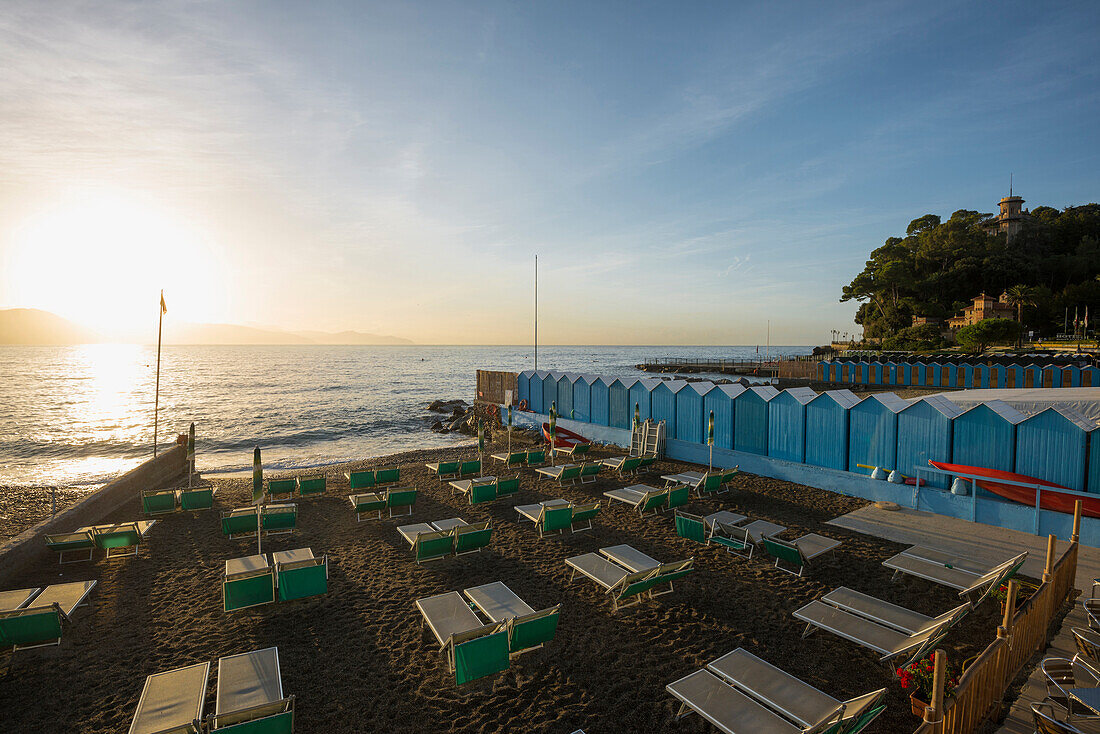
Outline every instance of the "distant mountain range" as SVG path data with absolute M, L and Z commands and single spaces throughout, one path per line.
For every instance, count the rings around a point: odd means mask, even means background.
M 351 331 L 333 333 L 317 331 L 290 332 L 227 324 L 172 324 L 164 333 L 164 344 L 177 345 L 195 344 L 208 345 L 310 345 L 412 345 L 413 341 L 399 337 Z M 64 345 L 112 341 L 93 331 L 79 326 L 52 313 L 35 309 L 0 309 L 0 344 L 37 345 Z

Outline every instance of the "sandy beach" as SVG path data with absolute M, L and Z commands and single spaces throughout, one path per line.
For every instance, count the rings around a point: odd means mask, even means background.
M 264 540 L 264 552 L 305 547 L 330 558 L 328 595 L 229 614 L 222 612 L 220 583 L 225 560 L 255 553 L 255 539 L 227 540 L 220 534 L 219 511 L 249 502 L 249 478 L 219 479 L 214 511 L 161 517 L 136 558 L 60 566 L 50 561 L 28 571 L 12 586 L 42 586 L 67 580 L 97 579 L 89 607 L 78 609 L 60 647 L 19 652 L 0 684 L 0 706 L 10 731 L 124 732 L 131 721 L 146 675 L 235 653 L 278 646 L 285 693 L 296 695 L 296 730 L 301 733 L 467 731 L 596 732 L 712 731 L 698 716 L 675 722 L 676 706 L 664 686 L 740 645 L 839 699 L 888 686 L 888 709 L 869 732 L 907 732 L 918 725 L 903 691 L 869 652 L 822 632 L 803 640 L 792 611 L 842 584 L 928 614 L 937 614 L 959 603 L 951 591 L 916 580 L 893 581 L 881 562 L 902 546 L 823 524 L 864 504 L 863 500 L 742 473 L 733 491 L 705 501 L 693 500 L 686 510 L 700 514 L 726 508 L 789 527 L 786 538 L 816 532 L 843 540 L 834 563 L 800 578 L 775 570 L 764 554 L 749 561 L 678 538 L 670 513 L 643 518 L 624 504 L 607 505 L 603 491 L 639 482 L 661 486 L 660 475 L 688 468 L 676 462 L 659 462 L 653 472 L 628 481 L 603 473 L 598 482 L 564 489 L 523 469 L 518 496 L 472 507 L 424 469 L 424 462 L 473 454 L 454 449 L 404 453 L 363 464 L 400 463 L 404 482 L 421 490 L 412 517 L 355 522 L 342 467 L 329 467 L 326 496 L 300 501 L 297 532 Z M 561 621 L 553 643 L 515 659 L 508 672 L 457 688 L 433 639 L 423 631 L 415 599 L 500 580 L 537 610 L 562 602 Z M 674 593 L 614 614 L 599 587 L 584 578 L 571 582 L 564 558 L 625 542 L 664 562 L 694 556 L 696 571 L 678 584 Z M 417 567 L 397 525 L 452 517 L 492 521 L 495 531 L 489 551 Z M 591 532 L 540 539 L 530 523 L 518 523 L 513 505 L 560 497 L 577 501 L 597 496 L 606 502 Z M 944 646 L 955 662 L 982 650 L 994 636 L 999 610 L 989 601 L 950 634 Z M 121 521 L 141 518 L 138 498 L 110 518 Z M 212 713 L 216 674 L 212 665 L 206 713 Z

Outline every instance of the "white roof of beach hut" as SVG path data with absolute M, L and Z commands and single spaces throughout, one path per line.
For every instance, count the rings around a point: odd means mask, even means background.
M 770 385 L 760 385 L 748 388 L 755 393 L 766 402 L 771 400 L 779 394 L 779 391 Z
M 949 419 L 952 419 L 962 414 L 964 410 L 944 396 L 940 394 L 936 394 L 919 398 L 908 403 L 903 409 L 904 410 L 911 408 L 920 403 L 925 403 L 936 410 Z
M 789 388 L 783 391 L 785 393 L 796 400 L 803 405 L 807 404 L 812 400 L 817 397 L 818 393 L 811 388 L 805 387 L 799 388 Z
M 1047 409 L 1056 411 L 1073 424 L 1081 428 L 1084 432 L 1089 432 L 1097 428 L 1097 424 L 1091 421 L 1076 411 L 1069 407 L 1060 405 L 1057 405 Z
M 909 405 L 909 401 L 905 400 L 890 392 L 883 393 L 873 393 L 869 395 L 860 402 L 874 400 L 895 413 L 897 413 L 904 409 Z
M 601 375 L 597 378 L 596 382 L 597 381 L 608 387 L 618 378 Z
M 716 385 L 714 389 L 718 390 L 726 394 L 731 399 L 735 398 L 747 389 L 744 385 L 737 383 L 725 384 Z
M 713 383 L 708 381 L 703 381 L 699 382 L 694 382 L 688 383 L 688 387 L 697 393 L 702 396 L 704 395 L 717 386 Z
M 660 382 L 672 392 L 676 393 L 685 388 L 688 387 L 689 383 L 683 380 L 668 380 Z
M 578 375 L 578 379 L 582 379 L 590 385 L 594 383 L 601 378 L 597 375 L 591 374 L 586 373 Z
M 847 389 L 827 390 L 816 397 L 822 397 L 827 396 L 844 408 L 850 408 L 860 402 L 860 398 L 850 390 Z
M 963 414 L 968 413 L 980 407 L 984 406 L 1008 422 L 1014 425 L 1019 423 L 1027 418 L 1025 414 L 1015 408 L 1004 401 L 995 399 L 978 403 L 971 404 L 963 410 Z

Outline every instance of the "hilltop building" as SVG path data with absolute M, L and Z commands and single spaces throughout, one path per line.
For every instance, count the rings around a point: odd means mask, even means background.
M 1003 292 L 998 299 L 983 293 L 973 299 L 973 305 L 964 308 L 962 315 L 958 315 L 948 319 L 948 326 L 952 331 L 987 319 L 996 318 L 1005 318 L 1015 320 L 1015 308 L 1009 303 L 1007 292 Z
M 1025 200 L 1012 194 L 1010 188 L 1010 195 L 1001 199 L 999 203 L 1000 213 L 985 226 L 985 230 L 991 234 L 1005 233 L 1008 240 L 1012 240 L 1026 222 L 1032 218 L 1027 209 L 1021 208 Z

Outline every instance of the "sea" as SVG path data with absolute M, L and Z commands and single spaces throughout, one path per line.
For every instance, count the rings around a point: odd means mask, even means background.
M 250 470 L 254 446 L 261 447 L 265 470 L 316 467 L 402 451 L 469 444 L 469 436 L 431 432 L 430 424 L 441 417 L 426 410 L 433 400 L 474 399 L 477 369 L 524 370 L 534 366 L 532 346 L 178 346 L 164 347 L 161 354 L 157 438 L 164 448 L 195 422 L 197 467 L 204 475 L 231 474 Z M 47 486 L 95 488 L 151 457 L 153 450 L 155 396 L 157 392 L 156 346 L 98 344 L 57 347 L 0 346 L 0 487 Z M 749 359 L 765 355 L 765 347 L 539 346 L 538 368 L 616 376 L 641 375 L 635 365 L 656 357 Z M 810 354 L 811 346 L 770 346 L 771 355 Z

